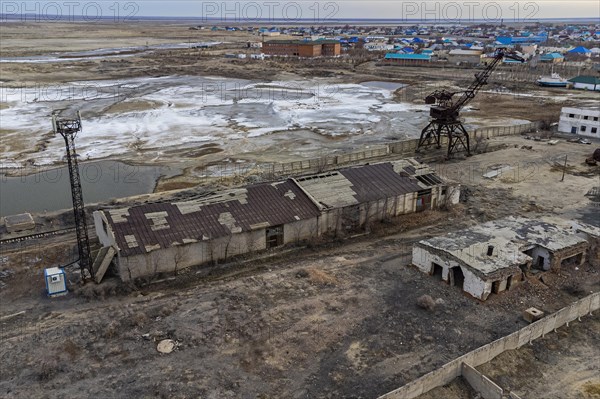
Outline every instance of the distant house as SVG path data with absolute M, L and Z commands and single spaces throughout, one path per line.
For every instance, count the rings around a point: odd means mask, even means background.
M 427 54 L 407 54 L 387 53 L 384 58 L 385 62 L 389 64 L 410 65 L 415 65 L 426 64 L 431 62 L 431 55 Z
M 394 45 L 378 42 L 374 42 L 370 43 L 366 43 L 363 48 L 369 51 L 389 51 L 394 49 Z
M 540 62 L 549 63 L 559 63 L 564 61 L 564 56 L 561 54 L 557 53 L 553 53 L 545 54 L 540 57 Z
M 338 56 L 341 52 L 341 45 L 339 41 L 335 40 L 317 40 L 313 41 L 303 40 L 273 40 L 263 42 L 263 52 L 268 55 L 281 56 L 317 57 L 320 56 Z
M 448 61 L 454 64 L 468 64 L 477 65 L 481 63 L 482 51 L 478 50 L 470 50 L 456 49 L 450 51 L 448 55 Z
M 561 111 L 560 119 L 558 128 L 559 132 L 575 134 L 598 138 L 600 135 L 600 107 L 590 108 L 563 107 Z
M 544 35 L 532 36 L 520 37 L 500 36 L 496 37 L 496 43 L 504 46 L 511 45 L 519 44 L 538 43 L 542 43 L 547 41 L 548 37 Z
M 592 76 L 578 76 L 568 80 L 570 81 L 575 89 L 591 90 L 596 91 L 600 91 L 600 78 Z
M 582 46 L 578 46 L 580 47 L 577 47 L 568 51 L 567 53 L 571 55 L 578 55 L 583 56 L 590 57 L 592 53 L 591 50 L 588 49 Z

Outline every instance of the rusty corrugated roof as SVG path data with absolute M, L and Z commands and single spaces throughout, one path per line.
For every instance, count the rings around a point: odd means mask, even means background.
M 400 196 L 412 192 L 417 192 L 423 189 L 413 174 L 418 170 L 407 161 L 399 161 L 352 167 L 310 176 L 301 177 L 296 179 L 299 185 L 321 205 L 327 208 L 338 208 Z
M 355 193 L 356 200 L 360 203 L 395 197 L 409 193 L 421 190 L 421 188 L 413 177 L 403 176 L 395 172 L 392 163 L 380 163 L 361 167 L 343 169 L 339 172 L 352 183 L 352 188 Z
M 174 203 L 159 203 L 142 205 L 113 211 L 104 211 L 115 236 L 122 257 L 145 253 L 158 248 L 163 248 L 194 241 L 208 240 L 258 228 L 289 223 L 298 220 L 314 218 L 320 214 L 319 210 L 292 180 L 285 182 L 253 185 L 243 189 L 231 190 L 209 197 L 193 201 Z

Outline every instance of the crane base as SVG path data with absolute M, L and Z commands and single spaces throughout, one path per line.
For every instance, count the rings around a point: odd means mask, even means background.
M 447 154 L 447 158 L 452 158 L 454 154 L 464 150 L 467 156 L 470 156 L 470 147 L 469 136 L 466 130 L 460 121 L 432 120 L 422 131 L 417 147 L 416 152 L 420 152 L 421 148 L 428 148 L 435 145 L 439 149 L 442 145 L 442 136 L 447 137 L 448 150 Z

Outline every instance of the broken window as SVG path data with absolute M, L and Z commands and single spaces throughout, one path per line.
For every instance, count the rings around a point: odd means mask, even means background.
M 585 132 L 586 130 L 586 126 L 581 126 L 580 130 L 582 131 L 580 132 Z
M 284 244 L 284 230 L 283 225 L 280 225 L 266 228 L 266 248 L 274 248 L 280 246 Z

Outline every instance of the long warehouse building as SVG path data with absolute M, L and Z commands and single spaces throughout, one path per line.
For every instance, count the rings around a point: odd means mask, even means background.
M 411 159 L 348 168 L 271 183 L 263 183 L 209 194 L 199 199 L 181 202 L 144 204 L 127 208 L 101 210 L 94 213 L 95 229 L 105 252 L 114 253 L 118 273 L 124 281 L 163 272 L 172 272 L 193 266 L 223 261 L 237 255 L 274 248 L 317 238 L 327 234 L 343 234 L 355 231 L 369 223 L 404 214 L 436 208 L 447 202 L 458 203 L 458 187 L 450 188 L 427 166 Z

